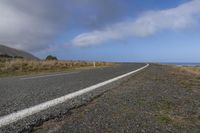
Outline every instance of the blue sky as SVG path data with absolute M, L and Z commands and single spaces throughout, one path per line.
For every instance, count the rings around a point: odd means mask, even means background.
M 200 32 L 200 0 L 194 0 L 122 0 L 62 0 L 58 1 L 52 0 L 33 0 L 29 1 L 25 0 L 17 0 L 13 2 L 12 0 L 0 0 L 0 17 L 4 19 L 0 23 L 0 43 L 9 46 L 29 51 L 42 58 L 46 57 L 48 54 L 52 54 L 63 60 L 91 60 L 110 61 L 133 62 L 200 62 L 200 40 L 199 36 Z

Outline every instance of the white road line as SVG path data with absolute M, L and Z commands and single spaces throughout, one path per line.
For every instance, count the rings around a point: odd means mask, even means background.
M 66 95 L 59 98 L 42 103 L 38 105 L 33 106 L 29 108 L 24 109 L 20 111 L 15 112 L 5 116 L 1 117 L 0 118 L 0 128 L 7 125 L 22 119 L 26 117 L 37 113 L 47 109 L 49 108 L 65 102 L 68 100 L 72 99 L 78 96 L 80 96 L 87 93 L 92 91 L 98 88 L 113 82 L 118 80 L 135 73 L 144 69 L 148 67 L 149 65 L 150 64 L 145 65 L 145 66 L 133 71 L 122 75 L 109 80 L 103 82 L 89 87 L 72 93 Z
M 43 75 L 31 77 L 23 77 L 19 79 L 23 80 L 27 80 L 32 79 L 42 78 L 51 77 L 60 76 L 72 74 L 78 73 L 80 72 L 69 72 L 67 73 L 61 73 L 55 74 L 49 75 L 51 74 L 47 75 Z

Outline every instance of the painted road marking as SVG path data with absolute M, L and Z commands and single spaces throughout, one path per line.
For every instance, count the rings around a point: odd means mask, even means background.
M 61 73 L 48 75 L 43 75 L 30 77 L 25 77 L 19 78 L 22 80 L 27 80 L 32 79 L 43 78 L 50 77 L 61 76 L 66 75 L 80 73 L 78 72 L 70 72 L 66 73 Z
M 78 96 L 80 96 L 87 93 L 92 91 L 98 88 L 113 82 L 123 78 L 140 71 L 148 67 L 150 65 L 148 64 L 138 69 L 128 73 L 122 75 L 114 78 L 92 86 L 86 88 L 72 93 L 66 95 L 59 98 L 42 103 L 38 105 L 33 106 L 29 108 L 24 109 L 20 111 L 15 112 L 5 116 L 1 117 L 0 118 L 0 128 L 7 125 L 22 119 L 29 116 L 45 110 L 49 108 L 65 102 L 68 100 L 72 99 Z

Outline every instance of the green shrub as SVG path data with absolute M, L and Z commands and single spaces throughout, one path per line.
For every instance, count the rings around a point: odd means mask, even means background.
M 50 55 L 49 54 L 46 58 L 46 60 L 58 60 L 57 57 Z

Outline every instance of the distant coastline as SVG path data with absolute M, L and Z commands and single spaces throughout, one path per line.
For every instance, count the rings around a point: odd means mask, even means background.
M 160 63 L 163 64 L 167 64 L 181 66 L 200 66 L 200 63 Z

